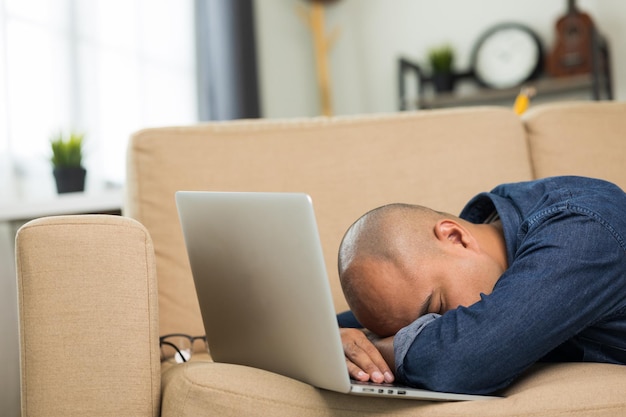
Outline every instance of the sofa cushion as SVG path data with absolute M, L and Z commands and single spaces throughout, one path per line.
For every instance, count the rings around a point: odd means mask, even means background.
M 626 160 L 626 102 L 572 102 L 537 106 L 525 114 L 523 119 L 528 133 L 529 148 L 534 169 L 534 175 L 538 178 L 559 175 L 579 175 L 606 179 L 626 189 L 626 170 L 623 165 Z
M 179 332 L 195 335 L 204 333 L 174 200 L 176 190 L 253 191 L 304 192 L 312 195 L 336 308 L 341 311 L 347 307 L 338 282 L 336 267 L 337 250 L 343 233 L 358 216 L 379 205 L 398 201 L 428 205 L 437 209 L 457 213 L 469 198 L 502 182 L 532 179 L 523 124 L 511 110 L 496 107 L 412 112 L 385 115 L 285 120 L 265 120 L 218 122 L 189 127 L 148 129 L 134 135 L 129 146 L 126 213 L 138 220 L 149 230 L 154 242 L 157 264 L 161 334 Z
M 384 399 L 352 396 L 318 389 L 298 381 L 265 371 L 242 366 L 199 361 L 171 367 L 162 375 L 162 417 L 177 416 L 294 416 L 298 417 L 384 415 L 419 417 L 460 416 L 570 416 L 591 417 L 626 415 L 626 366 L 584 363 L 539 365 L 534 367 L 516 383 L 503 393 L 504 398 L 486 401 L 456 402 L 435 402 L 398 399 Z

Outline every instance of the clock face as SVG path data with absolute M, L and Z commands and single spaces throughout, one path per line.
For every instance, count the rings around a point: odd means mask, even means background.
M 541 47 L 536 37 L 525 28 L 514 26 L 509 27 L 503 26 L 487 34 L 479 43 L 475 51 L 474 60 L 474 71 L 476 76 L 481 82 L 489 87 L 502 89 L 516 86 L 531 78 L 538 68 L 541 58 Z

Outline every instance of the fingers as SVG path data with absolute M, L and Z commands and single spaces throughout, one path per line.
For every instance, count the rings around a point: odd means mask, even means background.
M 347 358 L 346 359 L 346 363 L 348 370 L 349 373 L 352 378 L 359 381 L 365 382 L 370 380 L 370 375 L 364 371 L 351 361 Z
M 373 343 L 358 329 L 340 329 L 346 362 L 350 376 L 355 379 L 361 381 L 366 381 L 370 380 L 376 383 L 393 383 L 394 377 L 387 363 Z

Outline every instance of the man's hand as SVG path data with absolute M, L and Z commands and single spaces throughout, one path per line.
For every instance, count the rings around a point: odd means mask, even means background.
M 368 332 L 368 334 L 361 330 L 352 328 L 341 328 L 340 331 L 344 352 L 349 373 L 351 377 L 359 381 L 371 381 L 377 383 L 390 383 L 394 381 L 394 377 L 388 363 L 393 366 L 393 336 L 382 339 Z

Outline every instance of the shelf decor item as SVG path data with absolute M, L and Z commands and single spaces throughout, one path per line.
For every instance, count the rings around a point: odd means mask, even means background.
M 599 34 L 595 33 L 596 29 L 590 15 L 579 10 L 575 0 L 568 0 L 567 13 L 559 18 L 556 23 L 556 40 L 553 48 L 548 55 L 546 68 L 549 74 L 555 77 L 591 73 L 593 69 L 594 52 L 594 40 L 598 38 Z
M 525 82 L 538 77 L 543 67 L 543 47 L 538 35 L 527 26 L 513 22 L 496 25 L 483 34 L 476 43 L 471 58 L 474 76 L 481 85 L 494 89 L 505 89 L 520 86 Z
M 436 92 L 449 92 L 454 89 L 455 79 L 455 75 L 453 71 L 454 55 L 454 51 L 452 47 L 448 45 L 443 46 L 431 49 L 428 54 L 428 58 L 432 72 L 432 79 Z
M 71 132 L 66 138 L 61 131 L 51 137 L 50 141 L 52 153 L 51 161 L 53 166 L 53 172 L 55 179 L 58 193 L 80 192 L 84 191 L 86 172 L 85 168 L 82 166 L 84 134 L 81 133 Z

